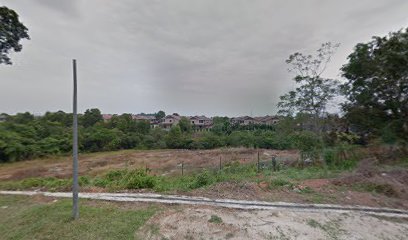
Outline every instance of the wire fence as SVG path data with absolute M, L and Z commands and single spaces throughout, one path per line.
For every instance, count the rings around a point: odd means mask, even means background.
M 228 167 L 234 164 L 247 165 L 253 165 L 258 173 L 265 170 L 279 171 L 281 167 L 287 163 L 297 160 L 290 156 L 279 156 L 275 155 L 264 157 L 266 156 L 261 156 L 261 152 L 257 152 L 251 157 L 243 158 L 239 158 L 231 156 L 222 156 L 214 157 L 210 159 L 206 158 L 205 161 L 181 161 L 174 165 L 159 166 L 153 163 L 145 163 L 144 169 L 149 172 L 160 175 L 184 175 L 191 174 L 204 171 L 222 171 L 226 167 Z

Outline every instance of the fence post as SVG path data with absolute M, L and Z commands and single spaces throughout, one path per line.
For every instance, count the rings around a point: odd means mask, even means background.
M 272 164 L 273 170 L 275 173 L 276 169 L 276 156 L 272 156 Z
M 260 157 L 259 152 L 258 150 L 257 159 L 257 171 L 259 174 L 260 170 Z
M 220 155 L 219 164 L 219 170 L 222 170 L 222 160 Z
M 181 163 L 182 177 L 184 174 L 184 162 Z

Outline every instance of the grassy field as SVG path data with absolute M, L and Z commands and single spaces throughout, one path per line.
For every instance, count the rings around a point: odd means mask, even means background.
M 134 210 L 119 208 L 109 204 L 99 204 L 88 201 L 81 200 L 80 217 L 78 221 L 71 220 L 71 201 L 64 199 L 53 200 L 51 199 L 33 199 L 29 197 L 19 196 L 10 196 L 0 195 L 0 239 L 135 239 L 135 232 L 159 209 L 156 207 L 149 207 Z
M 238 148 L 240 149 L 221 149 L 201 151 L 170 150 L 146 151 L 135 150 L 101 153 L 86 154 L 81 157 L 81 163 L 80 184 L 82 192 L 157 192 L 169 194 L 180 194 L 202 196 L 213 198 L 228 198 L 250 200 L 279 201 L 287 201 L 305 203 L 321 203 L 354 204 L 372 206 L 383 206 L 400 208 L 408 208 L 408 199 L 406 181 L 408 174 L 406 159 L 385 163 L 380 163 L 373 158 L 362 158 L 345 160 L 336 165 L 318 164 L 314 166 L 296 166 L 296 152 Z M 70 169 L 70 159 L 40 159 L 14 163 L 0 164 L 0 190 L 9 190 L 71 191 L 72 183 Z M 270 159 L 268 166 L 263 165 L 259 170 L 256 163 L 258 151 L 264 160 L 272 154 L 277 154 L 278 158 L 292 161 L 280 161 L 278 165 L 279 171 L 272 171 Z M 187 164 L 187 168 L 183 175 L 176 163 L 181 161 Z M 157 171 L 157 168 L 146 168 L 144 163 L 148 162 L 149 166 L 157 166 L 165 171 Z M 221 170 L 219 166 L 219 159 L 223 160 Z

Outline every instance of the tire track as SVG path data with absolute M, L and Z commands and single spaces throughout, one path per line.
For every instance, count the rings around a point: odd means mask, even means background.
M 169 204 L 207 205 L 208 206 L 222 207 L 235 209 L 258 210 L 284 210 L 293 211 L 326 212 L 334 211 L 339 212 L 360 212 L 377 215 L 387 216 L 408 218 L 408 211 L 402 209 L 378 208 L 359 206 L 347 206 L 328 204 L 304 204 L 281 202 L 248 201 L 243 200 L 223 199 L 213 199 L 202 197 L 196 197 L 172 195 L 165 195 L 150 193 L 80 193 L 79 197 L 83 199 L 105 200 L 109 201 L 130 202 L 151 202 Z M 9 195 L 25 195 L 30 196 L 37 195 L 41 195 L 49 197 L 66 198 L 71 198 L 73 193 L 67 192 L 49 192 L 27 191 L 0 191 L 0 194 Z

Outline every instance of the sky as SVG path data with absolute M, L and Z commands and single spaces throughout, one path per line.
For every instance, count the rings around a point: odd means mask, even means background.
M 313 54 L 321 44 L 328 41 L 341 44 L 323 76 L 342 80 L 339 70 L 357 43 L 370 41 L 372 36 L 383 36 L 390 32 L 408 27 L 408 0 L 195 0 L 10 0 L 3 0 L 0 4 L 13 9 L 18 13 L 22 22 L 28 27 L 31 40 L 22 40 L 23 51 L 11 54 L 13 65 L 0 65 L 0 112 L 12 113 L 28 111 L 36 114 L 60 110 L 72 113 L 72 59 L 78 59 L 78 107 L 80 112 L 97 107 L 104 113 L 151 113 L 163 110 L 169 114 L 177 112 L 183 115 L 231 116 L 248 115 L 256 116 L 276 113 L 279 96 L 293 89 L 293 73 L 288 73 L 285 61 L 293 52 Z M 336 111 L 335 103 L 329 107 Z

